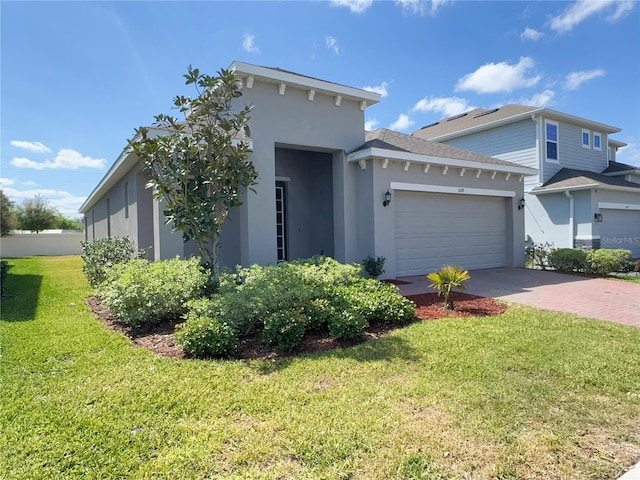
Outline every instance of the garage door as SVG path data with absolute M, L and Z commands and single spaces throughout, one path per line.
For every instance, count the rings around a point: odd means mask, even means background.
M 601 240 L 601 248 L 616 249 L 621 248 L 631 250 L 633 258 L 640 258 L 640 245 L 637 240 L 640 239 L 640 211 L 634 210 L 622 210 L 602 209 L 603 220 L 600 224 Z
M 422 275 L 439 269 L 445 264 L 455 264 L 467 269 L 475 269 L 501 267 L 506 266 L 506 218 L 504 198 L 479 196 L 396 191 L 394 197 L 395 215 L 396 276 Z

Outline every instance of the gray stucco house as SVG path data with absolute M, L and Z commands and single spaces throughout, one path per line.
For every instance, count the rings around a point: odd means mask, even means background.
M 525 231 L 532 242 L 551 242 L 555 247 L 606 248 L 623 248 L 631 250 L 634 258 L 640 258 L 640 169 L 616 162 L 616 151 L 627 144 L 610 138 L 611 134 L 619 132 L 618 128 L 548 109 L 517 105 L 508 105 L 494 109 L 477 109 L 428 125 L 413 133 L 414 137 L 432 140 L 537 169 L 538 174 L 525 177 Z
M 221 264 L 227 266 L 274 263 L 280 260 L 302 258 L 320 253 L 345 262 L 359 262 L 368 255 L 386 257 L 385 276 L 390 278 L 428 273 L 450 262 L 471 269 L 524 265 L 524 212 L 518 208 L 524 193 L 525 178 L 536 173 L 535 168 L 384 129 L 365 133 L 364 122 L 365 109 L 381 100 L 378 94 L 273 68 L 235 62 L 230 66 L 242 82 L 242 96 L 237 102 L 252 105 L 250 158 L 260 176 L 254 192 L 247 192 L 243 205 L 233 210 L 222 234 Z M 148 179 L 134 155 L 126 148 L 80 208 L 85 219 L 87 241 L 110 236 L 130 236 L 140 248 L 150 248 L 154 259 L 196 254 L 195 245 L 183 243 L 181 234 L 164 225 L 161 202 L 152 199 L 152 192 L 145 188 Z

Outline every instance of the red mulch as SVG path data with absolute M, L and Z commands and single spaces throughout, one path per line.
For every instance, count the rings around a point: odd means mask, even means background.
M 166 320 L 157 324 L 143 327 L 130 327 L 118 322 L 116 317 L 95 296 L 87 298 L 87 304 L 96 317 L 108 328 L 121 333 L 130 338 L 133 343 L 164 357 L 183 358 L 187 357 L 180 346 L 176 345 L 174 339 L 175 326 L 183 321 L 180 319 Z M 416 305 L 416 320 L 431 320 L 440 318 L 497 315 L 505 312 L 507 307 L 490 298 L 481 297 L 454 291 L 454 311 L 444 309 L 442 298 L 433 293 L 408 296 Z M 313 332 L 307 333 L 298 347 L 288 355 L 299 355 L 307 353 L 347 347 L 383 336 L 398 327 L 378 323 L 370 325 L 359 339 L 347 341 L 338 341 L 323 333 Z M 234 357 L 244 359 L 271 359 L 284 356 L 273 348 L 262 343 L 260 331 L 251 336 L 243 339 Z
M 416 315 L 422 320 L 443 318 L 446 317 L 460 317 L 481 316 L 498 315 L 504 313 L 507 309 L 506 305 L 498 302 L 491 298 L 481 297 L 456 291 L 453 292 L 454 309 L 453 312 L 444 308 L 442 298 L 435 293 L 428 293 L 406 296 L 416 303 Z

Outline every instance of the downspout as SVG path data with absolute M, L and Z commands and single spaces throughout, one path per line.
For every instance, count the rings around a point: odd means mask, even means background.
M 544 145 L 543 134 L 541 126 L 542 122 L 537 118 L 535 114 L 531 114 L 531 119 L 536 125 L 537 154 L 539 161 L 537 162 L 539 167 L 538 176 L 538 185 L 543 185 L 544 171 L 545 154 Z
M 568 190 L 564 191 L 564 195 L 569 199 L 569 216 L 570 238 L 570 248 L 574 248 L 574 197 L 570 194 Z

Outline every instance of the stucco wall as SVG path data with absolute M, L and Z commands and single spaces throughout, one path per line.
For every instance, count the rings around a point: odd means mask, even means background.
M 258 184 L 247 195 L 245 204 L 237 217 L 240 224 L 240 244 L 242 264 L 260 263 L 264 264 L 275 263 L 277 258 L 275 227 L 275 168 L 276 146 L 304 150 L 321 150 L 333 155 L 355 147 L 364 142 L 364 114 L 358 102 L 345 99 L 337 107 L 333 97 L 317 92 L 313 101 L 308 101 L 307 92 L 288 86 L 283 96 L 278 93 L 278 85 L 256 80 L 252 88 L 244 88 L 242 97 L 238 100 L 241 105 L 249 104 L 254 106 L 250 123 L 254 151 L 249 156 L 259 173 Z M 345 192 L 351 186 L 339 178 L 344 179 L 344 172 L 337 171 L 338 181 L 332 182 L 333 210 L 344 208 Z M 344 222 L 344 216 L 334 220 L 334 236 L 348 228 Z M 222 248 L 231 248 L 227 244 Z
M 387 168 L 383 168 L 381 160 L 368 160 L 364 171 L 358 165 L 354 165 L 358 178 L 358 210 L 359 238 L 358 245 L 360 249 L 351 261 L 359 261 L 369 254 L 386 257 L 385 269 L 387 276 L 393 276 L 396 268 L 395 253 L 395 211 L 392 205 L 383 207 L 384 194 L 390 187 L 391 182 L 452 187 L 456 189 L 475 189 L 494 190 L 502 192 L 514 192 L 514 196 L 505 198 L 506 205 L 507 245 L 507 266 L 524 266 L 524 213 L 517 209 L 518 200 L 524 196 L 524 183 L 519 181 L 519 175 L 512 175 L 506 181 L 506 174 L 498 173 L 492 181 L 490 172 L 485 171 L 477 179 L 475 171 L 466 171 L 465 175 L 460 176 L 460 169 L 450 167 L 445 175 L 444 168 L 432 165 L 426 175 L 421 164 L 412 164 L 408 170 L 404 171 L 404 164 L 399 162 L 389 162 Z M 395 192 L 392 191 L 392 203 Z M 375 242 L 372 249 L 371 241 Z
M 64 231 L 61 233 L 49 233 L 45 232 L 37 233 L 18 233 L 8 236 L 0 238 L 0 254 L 3 258 L 10 257 L 17 257 L 41 255 L 46 256 L 71 255 L 77 255 L 82 253 L 81 242 L 85 240 L 84 232 L 76 231 Z

